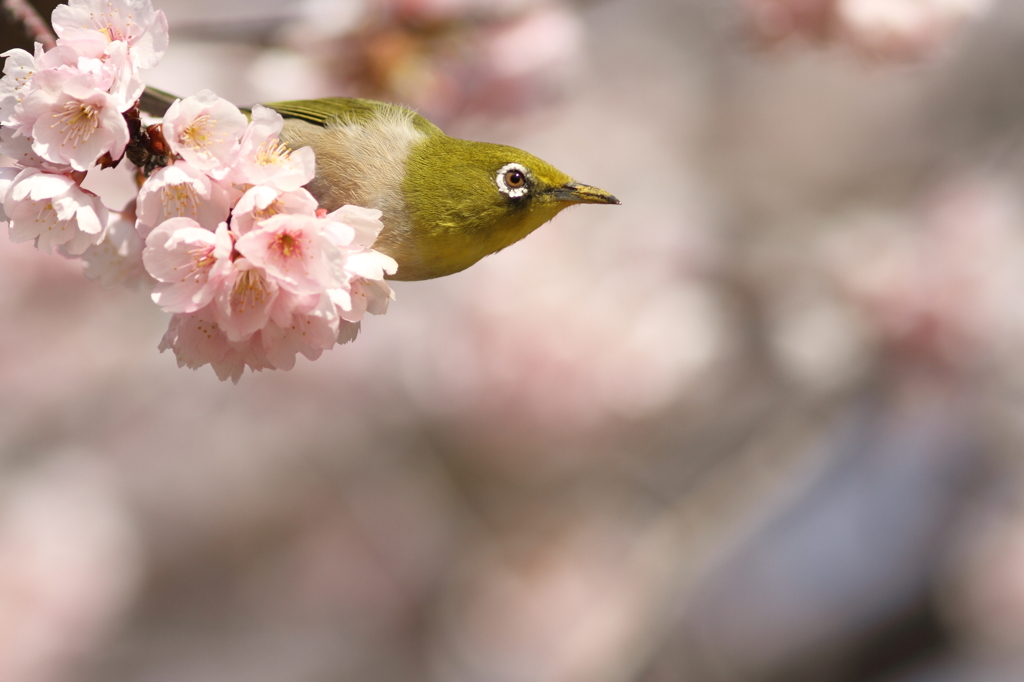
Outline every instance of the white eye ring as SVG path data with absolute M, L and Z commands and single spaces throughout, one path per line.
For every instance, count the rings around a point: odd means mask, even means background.
M 520 164 L 512 162 L 507 164 L 497 171 L 495 181 L 500 191 L 511 198 L 518 198 L 527 194 L 529 190 L 529 186 L 525 184 L 519 187 L 509 187 L 505 180 L 505 176 L 509 171 L 516 170 L 522 173 L 524 177 L 530 177 L 526 168 Z

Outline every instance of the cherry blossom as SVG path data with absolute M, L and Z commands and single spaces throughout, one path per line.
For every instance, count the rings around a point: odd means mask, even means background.
M 4 75 L 0 80 L 0 124 L 8 125 L 16 107 L 22 100 L 26 86 L 30 83 L 32 76 L 36 69 L 36 60 L 43 54 L 41 45 L 37 44 L 35 55 L 30 54 L 24 50 L 18 49 L 12 49 L 0 55 L 5 58 L 3 70 Z
M 215 232 L 205 229 L 191 218 L 171 218 L 162 223 L 148 235 L 142 259 L 147 271 L 159 282 L 152 295 L 153 301 L 169 312 L 192 313 L 207 305 L 213 298 L 217 290 L 218 277 L 213 271 L 218 261 L 226 262 L 232 251 L 232 240 L 226 224 L 222 223 Z
M 343 333 L 348 332 L 350 327 L 355 327 L 351 337 L 354 339 L 359 327 L 341 321 L 335 307 L 327 296 L 319 296 L 315 307 L 306 313 L 294 314 L 291 320 L 281 325 L 272 322 L 262 332 L 261 338 L 267 361 L 277 369 L 288 370 L 294 366 L 296 355 L 301 353 L 310 360 L 314 360 L 337 343 L 344 343 L 350 339 L 339 336 L 339 325 L 345 325 Z
M 168 47 L 168 27 L 166 17 L 162 10 L 154 10 L 149 0 L 71 0 L 65 5 L 58 5 L 54 10 L 51 18 L 55 33 L 64 41 L 88 40 L 100 37 L 110 44 L 124 42 L 129 51 L 133 65 L 137 68 L 150 68 L 156 65 Z
M 340 257 L 338 250 L 322 233 L 323 220 L 312 216 L 294 215 L 276 215 L 261 222 L 257 228 L 240 237 L 236 245 L 237 250 L 256 266 L 264 269 L 283 287 L 295 294 L 310 294 L 322 292 L 331 286 L 332 282 L 328 259 Z
M 71 41 L 59 40 L 55 47 L 43 53 L 36 58 L 35 69 L 37 73 L 48 72 L 89 73 L 95 75 L 97 87 L 113 95 L 121 111 L 126 110 L 145 88 L 136 70 L 132 69 L 129 60 L 126 43 L 120 42 L 111 44 L 104 40 L 98 33 L 90 37 Z
M 238 152 L 240 138 L 247 126 L 247 120 L 237 107 L 208 90 L 203 90 L 194 96 L 175 101 L 168 110 L 163 120 L 163 134 L 172 150 L 194 167 L 218 177 L 224 176 Z
M 135 228 L 134 214 L 128 217 L 121 213 L 111 213 L 103 239 L 97 244 L 91 245 L 82 253 L 81 258 L 84 264 L 84 274 L 90 279 L 98 281 L 103 288 L 110 288 L 121 286 L 132 288 L 150 287 L 154 282 L 144 266 L 142 256 L 144 243 Z
M 99 242 L 106 224 L 108 212 L 97 196 L 82 189 L 70 177 L 46 173 L 35 169 L 23 169 L 10 183 L 3 202 L 5 214 L 9 221 L 10 238 L 16 242 L 35 240 L 37 247 L 48 253 L 56 246 L 63 246 L 66 252 L 73 255 L 82 254 L 88 246 Z M 0 187 L 7 183 L 0 180 Z
M 178 217 L 190 217 L 204 227 L 212 229 L 228 219 L 231 206 L 229 191 L 205 174 L 183 161 L 179 161 L 174 164 L 161 169 L 149 177 L 140 189 L 138 201 L 138 228 L 141 236 L 146 237 L 152 229 L 167 219 Z
M 206 307 L 194 313 L 173 315 L 168 328 L 159 346 L 159 350 L 173 350 L 179 366 L 194 369 L 210 364 L 221 381 L 231 378 L 236 384 L 247 365 L 256 371 L 269 367 L 258 352 L 249 351 L 253 347 L 259 348 L 259 340 L 256 335 L 243 343 L 231 344 L 214 319 L 211 307 Z
M 257 104 L 252 111 L 252 120 L 242 139 L 238 161 L 231 177 L 234 182 L 257 185 L 261 184 L 270 185 L 284 192 L 295 191 L 313 179 L 315 172 L 315 158 L 312 149 L 308 147 L 292 150 L 283 144 L 278 137 L 283 127 L 283 118 L 277 112 Z
M 129 139 L 127 125 L 113 97 L 101 88 L 94 73 L 59 70 L 48 70 L 36 74 L 32 80 L 32 91 L 21 104 L 22 113 L 19 117 L 23 123 L 18 131 L 25 135 L 30 127 L 34 151 L 43 159 L 51 163 L 66 164 L 79 171 L 89 170 L 107 152 L 114 158 L 120 158 Z
M 220 378 L 238 380 L 244 369 L 291 369 L 298 354 L 314 359 L 331 346 L 356 339 L 363 315 L 384 313 L 394 294 L 383 279 L 397 270 L 395 261 L 371 248 L 382 226 L 380 212 L 348 205 L 328 215 L 304 187 L 316 174 L 312 149 L 290 149 L 279 140 L 284 118 L 271 109 L 255 106 L 250 120 L 237 107 L 208 90 L 172 103 L 161 124 L 166 150 L 131 155 L 145 181 L 123 211 L 110 212 L 97 195 L 80 187 L 89 169 L 119 163 L 130 142 L 135 152 L 155 138 L 130 139 L 129 112 L 144 89 L 138 69 L 154 65 L 167 46 L 166 18 L 146 0 L 75 0 L 54 10 L 53 25 L 59 37 L 51 50 L 9 51 L 0 83 L 0 152 L 14 159 L 18 167 L 0 169 L 0 213 L 14 241 L 34 240 L 39 248 L 83 260 L 85 274 L 105 286 L 121 285 L 151 289 L 151 299 L 172 317 L 159 349 L 173 351 L 180 366 L 211 365 Z
M 34 138 L 20 135 L 11 127 L 2 126 L 0 130 L 0 153 L 14 160 L 22 167 L 29 167 L 61 174 L 68 174 L 74 171 L 70 165 L 49 162 L 38 155 L 33 148 Z
M 233 342 L 243 341 L 264 327 L 271 318 L 272 306 L 276 300 L 280 291 L 278 280 L 269 276 L 263 269 L 256 266 L 244 258 L 239 258 L 232 262 L 229 272 L 224 274 L 224 284 L 218 288 L 214 302 L 217 321 L 229 340 Z
M 279 214 L 299 214 L 314 215 L 317 209 L 316 199 L 305 189 L 300 189 L 290 192 L 284 192 L 268 185 L 256 185 L 246 191 L 232 209 L 231 228 L 237 235 L 243 235 L 251 230 L 257 222 Z
M 371 279 L 360 278 L 353 280 L 348 291 L 341 289 L 335 289 L 328 292 L 339 309 L 339 313 L 343 321 L 358 323 L 367 312 L 376 315 L 382 315 L 386 313 L 390 301 L 395 299 L 394 291 L 380 279 Z M 339 302 L 343 295 L 347 295 L 347 304 Z

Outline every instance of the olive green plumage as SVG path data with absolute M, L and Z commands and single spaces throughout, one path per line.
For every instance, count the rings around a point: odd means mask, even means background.
M 531 154 L 513 147 L 449 138 L 437 126 L 403 106 L 363 99 L 332 98 L 266 104 L 286 117 L 281 139 L 294 149 L 309 145 L 316 154 L 316 177 L 306 186 L 322 207 L 330 211 L 348 203 L 382 210 L 384 228 L 373 246 L 398 261 L 399 269 L 392 279 L 407 280 L 427 279 L 459 272 L 484 257 L 518 241 L 570 205 L 582 203 L 618 204 L 618 200 L 603 190 L 575 183 L 570 177 Z

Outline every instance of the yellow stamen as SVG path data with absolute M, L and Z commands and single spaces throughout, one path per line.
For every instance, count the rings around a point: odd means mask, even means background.
M 54 128 L 60 125 L 63 139 L 61 145 L 62 147 L 70 143 L 72 148 L 76 148 L 79 142 L 89 138 L 99 126 L 98 117 L 98 108 L 92 105 L 75 100 L 70 100 L 63 105 L 61 111 L 54 115 L 55 123 L 49 127 Z
M 248 310 L 254 309 L 261 305 L 266 295 L 264 279 L 258 271 L 254 269 L 240 271 L 231 295 L 232 309 L 239 314 L 243 314 Z
M 260 146 L 255 155 L 255 163 L 262 166 L 277 165 L 284 165 L 290 157 L 291 152 L 288 147 L 275 138 L 269 139 Z
M 183 184 L 169 185 L 161 194 L 161 202 L 165 217 L 197 217 L 199 202 L 191 185 Z

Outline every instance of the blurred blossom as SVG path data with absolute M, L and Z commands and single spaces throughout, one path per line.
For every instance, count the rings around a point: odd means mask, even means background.
M 946 605 L 950 615 L 962 631 L 976 644 L 988 650 L 1024 652 L 1024 514 L 1020 509 L 996 511 L 992 508 L 969 525 L 954 560 L 955 576 L 947 593 Z
M 966 369 L 996 353 L 1014 353 L 1024 341 L 1024 311 L 1017 302 L 1024 287 L 1024 236 L 1019 202 L 1008 186 L 997 181 L 963 177 L 936 193 L 921 215 L 861 215 L 856 226 L 825 238 L 826 267 L 833 272 L 842 290 L 859 308 L 871 336 L 889 352 L 909 360 L 930 363 L 949 369 Z
M 975 18 L 987 12 L 991 4 L 991 0 L 839 0 L 836 12 L 841 29 L 852 44 L 867 54 L 885 57 L 911 57 L 929 53 L 939 46 L 954 29 L 966 20 Z
M 755 34 L 769 42 L 775 42 L 794 34 L 822 41 L 846 42 L 863 55 L 875 58 L 912 59 L 926 56 L 934 51 L 966 20 L 978 18 L 990 9 L 991 0 L 744 0 Z
M 500 4 L 487 0 L 378 0 L 378 4 L 389 7 L 399 15 L 417 18 L 455 18 L 461 15 L 474 16 L 478 15 L 503 16 L 513 15 L 541 4 L 546 0 L 509 0 Z
M 346 94 L 402 102 L 441 123 L 463 113 L 482 112 L 492 115 L 510 113 L 560 94 L 573 76 L 578 72 L 583 50 L 583 24 L 575 11 L 555 0 L 494 3 L 471 0 L 380 0 L 364 3 L 360 16 L 354 20 L 352 5 L 326 7 L 321 3 L 311 3 L 307 18 L 286 28 L 284 44 L 319 66 L 326 79 L 317 82 L 327 95 Z M 251 75 L 256 83 L 281 75 L 277 56 L 273 61 L 259 60 Z
M 450 334 L 422 340 L 425 363 L 419 365 L 411 387 L 425 411 L 474 416 L 497 424 L 508 421 L 565 433 L 598 428 L 610 417 L 641 418 L 665 406 L 682 391 L 693 386 L 721 354 L 725 340 L 721 310 L 713 291 L 697 280 L 678 280 L 656 273 L 656 267 L 629 256 L 607 269 L 579 257 L 570 235 L 537 236 L 532 239 L 548 241 L 545 248 L 505 252 L 478 268 L 474 286 L 461 288 L 456 324 L 465 330 L 453 344 Z
M 441 621 L 433 654 L 436 679 L 440 681 L 485 680 L 492 682 L 577 682 L 614 678 L 610 676 L 633 634 L 646 617 L 650 579 L 631 558 L 631 533 L 591 521 L 579 521 L 577 527 L 531 546 L 513 542 L 482 551 L 468 567 L 441 604 Z
M 69 671 L 77 669 L 116 629 L 134 597 L 141 575 L 141 552 L 135 530 L 103 465 L 87 457 L 66 455 L 43 464 L 21 476 L 7 479 L 0 490 L 0 678 L 7 682 L 42 682 L 65 679 Z
M 862 377 L 870 360 L 870 352 L 865 330 L 851 305 L 827 291 L 799 291 L 774 301 L 773 324 L 770 340 L 771 347 L 784 370 L 807 387 L 822 390 L 838 389 L 848 386 Z
M 744 0 L 744 5 L 754 30 L 760 38 L 770 41 L 776 41 L 787 37 L 792 34 L 796 34 L 823 39 L 827 36 L 830 30 L 834 0 Z
M 97 280 L 104 289 L 122 286 L 134 289 L 151 287 L 155 282 L 143 265 L 142 254 L 144 243 L 135 227 L 134 209 L 127 218 L 118 212 L 110 217 L 103 239 L 99 244 L 91 245 L 81 256 L 84 266 L 84 274 L 90 279 Z

